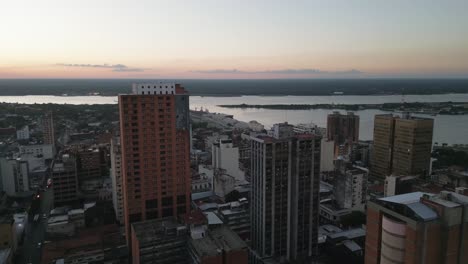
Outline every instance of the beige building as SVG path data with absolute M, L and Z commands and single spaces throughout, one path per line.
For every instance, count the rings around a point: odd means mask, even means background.
M 432 144 L 433 130 L 433 119 L 416 117 L 412 117 L 408 115 L 401 117 L 390 115 L 376 115 L 374 123 L 374 147 L 373 151 L 371 175 L 376 177 L 383 178 L 392 174 L 397 175 L 424 175 L 429 173 Z

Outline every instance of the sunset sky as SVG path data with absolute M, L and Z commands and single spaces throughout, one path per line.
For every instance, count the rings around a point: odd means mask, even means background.
M 39 1 L 5 0 L 0 2 L 0 78 L 356 78 L 389 77 L 427 77 L 468 78 L 468 0 L 344 0 L 340 1 L 228 0 L 173 1 L 137 0 L 45 0 Z

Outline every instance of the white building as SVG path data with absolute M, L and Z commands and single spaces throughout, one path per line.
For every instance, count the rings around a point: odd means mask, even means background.
M 4 158 L 0 158 L 0 178 L 1 182 L 0 186 L 8 195 L 13 196 L 20 193 L 29 191 L 29 173 L 28 162 L 17 159 Z
M 54 150 L 54 146 L 49 144 L 43 144 L 39 145 L 21 145 L 19 148 L 19 154 L 21 155 L 25 155 L 25 154 L 30 155 L 37 156 L 35 157 L 41 156 L 45 159 L 51 159 L 53 158 L 55 153 Z
M 343 160 L 337 160 L 336 162 L 337 172 L 335 176 L 335 187 L 334 194 L 336 202 L 339 208 L 345 209 L 360 210 L 364 211 L 365 209 L 367 186 L 367 181 L 368 171 L 361 168 L 355 167 Z
M 124 220 L 123 215 L 123 195 L 122 186 L 121 163 L 121 157 L 120 138 L 116 137 L 117 138 L 112 138 L 111 143 L 111 169 L 110 174 L 112 182 L 112 198 L 117 220 L 122 224 Z
M 335 167 L 334 166 L 334 141 L 332 140 L 327 140 L 326 138 L 322 138 L 321 143 L 321 151 L 320 162 L 321 172 L 329 172 L 334 171 Z
M 28 128 L 28 126 L 24 126 L 23 128 L 17 130 L 16 132 L 17 136 L 17 140 L 29 140 L 30 136 L 29 126 Z
M 239 168 L 239 148 L 233 146 L 232 140 L 228 139 L 221 139 L 212 144 L 212 165 L 214 169 L 225 169 L 226 173 L 234 177 L 237 181 L 244 182 L 245 178 L 244 172 Z
M 213 143 L 217 142 L 221 139 L 226 140 L 230 138 L 226 135 L 223 135 L 216 132 L 215 132 L 210 136 L 206 137 L 205 142 L 205 150 L 209 152 L 213 151 L 212 150 L 212 147 Z

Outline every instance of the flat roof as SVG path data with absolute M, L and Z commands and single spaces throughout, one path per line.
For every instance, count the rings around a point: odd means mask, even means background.
M 349 250 L 353 252 L 362 250 L 362 248 L 355 242 L 351 240 L 347 240 L 343 242 L 343 245 L 349 249 Z
M 141 222 L 133 223 L 132 226 L 136 236 L 140 243 L 141 244 L 147 242 L 151 242 L 157 238 L 161 238 L 165 237 L 167 229 L 186 229 L 186 226 L 177 222 L 175 218 L 171 217 L 165 218 L 145 221 Z
M 208 221 L 208 225 L 212 225 L 223 224 L 223 222 L 215 213 L 211 212 L 204 212 L 205 215 Z
M 431 196 L 433 196 L 433 194 L 420 192 L 411 192 L 413 193 L 409 193 L 392 196 L 381 198 L 378 199 L 378 200 L 395 203 L 402 204 L 409 204 L 417 202 L 419 202 L 421 197 L 425 194 Z
M 355 229 L 351 229 L 340 232 L 333 233 L 328 235 L 329 238 L 332 239 L 343 238 L 341 237 L 348 239 L 354 239 L 360 237 L 364 237 L 366 234 L 366 230 L 365 230 L 362 228 L 353 228 Z
M 438 217 L 437 213 L 432 209 L 426 205 L 420 202 L 421 197 L 425 195 L 429 196 L 433 201 L 434 194 L 419 192 L 415 192 L 411 193 L 403 194 L 378 199 L 378 201 L 388 202 L 391 203 L 403 206 L 410 210 L 414 215 L 406 211 L 405 215 L 409 217 L 415 218 L 415 216 L 417 220 L 427 221 L 431 221 L 437 219 Z
M 190 242 L 193 247 L 199 256 L 207 256 L 220 255 L 223 250 L 227 252 L 246 249 L 247 247 L 246 243 L 235 233 L 232 230 L 225 226 L 220 226 L 208 232 L 206 236 L 200 239 L 191 239 Z

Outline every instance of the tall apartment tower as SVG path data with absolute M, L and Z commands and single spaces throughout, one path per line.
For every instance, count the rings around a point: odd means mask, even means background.
M 113 204 L 116 216 L 116 218 L 121 224 L 124 223 L 123 210 L 123 188 L 122 171 L 121 173 L 122 167 L 122 157 L 121 152 L 120 137 L 113 137 L 111 140 L 111 149 L 110 153 L 111 157 L 111 169 L 110 173 L 112 181 L 112 188 Z
M 292 126 L 285 123 L 274 125 L 269 135 L 259 135 L 251 138 L 251 170 L 252 190 L 251 219 L 252 229 L 251 233 L 252 247 L 256 256 L 262 259 L 271 258 L 281 262 L 306 260 L 317 253 L 319 193 L 320 155 L 321 137 L 313 134 L 294 134 Z
M 52 112 L 49 112 L 45 114 L 43 120 L 43 138 L 44 144 L 53 145 L 55 145 L 55 134 L 53 118 Z
M 327 116 L 327 140 L 334 140 L 336 147 L 345 143 L 357 143 L 359 139 L 359 116 L 355 115 L 351 112 L 349 112 L 345 115 L 341 114 L 337 111 Z
M 376 115 L 374 123 L 374 140 L 371 175 L 383 179 L 391 174 L 396 175 L 426 175 L 429 171 L 432 145 L 433 129 L 433 119 L 427 118 L 414 117 L 407 115 L 400 117 L 389 114 L 387 115 Z
M 367 224 L 365 248 L 365 264 L 401 263 L 414 264 L 420 263 L 431 264 L 457 264 L 468 263 L 468 197 L 457 193 L 443 191 L 436 195 L 417 192 L 387 197 L 367 202 Z
M 133 94 L 127 95 L 119 95 L 119 107 L 122 162 L 124 218 L 127 242 L 130 245 L 130 230 L 132 223 L 141 221 L 166 217 L 176 217 L 190 211 L 191 180 L 190 169 L 190 138 L 189 95 L 180 84 L 156 82 L 154 83 L 133 84 Z

